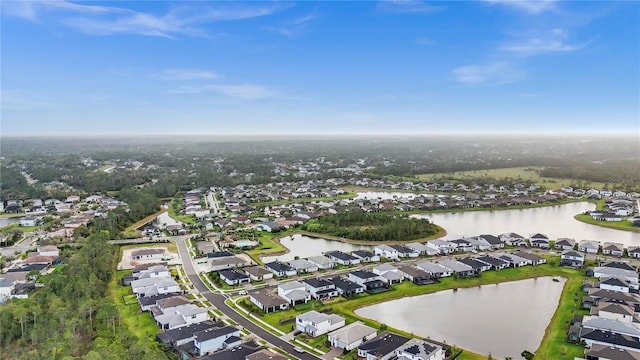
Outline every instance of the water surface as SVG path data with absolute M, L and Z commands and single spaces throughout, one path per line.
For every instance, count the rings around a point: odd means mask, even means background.
M 557 307 L 566 278 L 561 278 L 555 283 L 551 277 L 538 278 L 453 290 L 448 290 L 426 295 L 408 297 L 358 309 L 355 314 L 364 317 L 374 319 L 389 326 L 409 332 L 422 337 L 427 337 L 479 353 L 500 358 L 510 356 L 516 359 L 523 350 L 535 351 L 541 343 L 546 328 Z

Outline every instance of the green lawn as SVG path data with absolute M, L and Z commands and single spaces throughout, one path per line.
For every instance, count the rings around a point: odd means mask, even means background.
M 193 215 L 179 214 L 175 212 L 173 204 L 174 204 L 174 201 L 181 201 L 181 199 L 173 199 L 168 208 L 168 212 L 170 217 L 176 220 L 183 222 L 187 224 L 194 224 L 196 223 L 196 219 Z
M 274 239 L 274 235 L 270 233 L 261 234 L 258 239 L 261 245 L 251 250 L 245 252 L 254 259 L 257 263 L 262 264 L 259 258 L 260 255 L 268 255 L 285 252 L 287 249 Z M 277 236 L 282 237 L 291 232 L 285 232 L 283 233 L 278 233 Z
M 128 270 L 116 271 L 115 276 L 113 276 L 108 288 L 108 292 L 113 299 L 115 303 L 123 323 L 127 326 L 132 333 L 140 340 L 155 341 L 155 335 L 161 332 L 156 324 L 149 312 L 141 312 L 138 304 L 135 300 L 135 295 L 131 293 L 131 286 L 121 286 L 121 281 L 125 274 L 130 273 L 129 269 Z
M 573 179 L 567 179 L 542 177 L 536 172 L 545 168 L 532 166 L 530 167 L 520 167 L 480 170 L 463 171 L 443 173 L 425 174 L 418 175 L 419 179 L 425 181 L 433 181 L 445 179 L 450 180 L 457 180 L 463 182 L 467 182 L 473 179 L 487 177 L 498 179 L 498 180 L 506 178 L 515 179 L 521 181 L 531 181 L 537 185 L 550 189 L 559 189 L 564 186 L 569 186 L 572 184 L 583 183 L 586 188 L 603 188 L 605 184 L 597 182 L 591 182 Z
M 328 335 L 326 334 L 314 338 L 304 333 L 297 335 L 296 339 L 303 342 L 307 344 L 313 348 L 322 352 L 329 352 L 331 349 L 330 345 L 327 346 L 328 339 Z
M 640 232 L 640 227 L 633 226 L 630 220 L 625 220 L 617 222 L 613 222 L 594 220 L 590 215 L 584 214 L 580 214 L 573 216 L 576 220 L 590 224 L 603 227 L 626 231 Z

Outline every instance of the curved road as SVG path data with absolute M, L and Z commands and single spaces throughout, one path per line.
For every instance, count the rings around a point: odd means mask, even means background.
M 211 292 L 199 277 L 194 268 L 192 261 L 185 243 L 186 239 L 176 239 L 176 242 L 180 256 L 182 260 L 185 272 L 196 289 L 219 310 L 233 320 L 255 335 L 263 339 L 274 346 L 279 348 L 294 356 L 304 360 L 317 360 L 320 358 L 308 353 L 297 353 L 294 349 L 294 345 L 288 342 L 283 340 L 257 325 L 252 322 L 228 306 L 225 302 L 227 298 L 223 295 Z

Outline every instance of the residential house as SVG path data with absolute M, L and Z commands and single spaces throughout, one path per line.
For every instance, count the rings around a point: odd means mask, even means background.
M 465 252 L 469 252 L 478 250 L 478 248 L 477 243 L 472 242 L 471 239 L 461 238 L 463 239 L 459 239 L 451 240 L 450 242 L 455 244 L 458 251 L 459 250 Z
M 365 287 L 355 282 L 342 277 L 334 277 L 329 280 L 334 284 L 336 289 L 340 295 L 344 297 L 349 297 L 363 292 L 365 291 Z
M 289 261 L 289 265 L 295 269 L 298 274 L 310 273 L 315 272 L 319 270 L 318 266 L 312 262 L 302 259 L 299 259 L 295 260 Z
M 250 282 L 250 277 L 246 274 L 234 269 L 230 269 L 226 270 L 222 270 L 218 272 L 220 279 L 226 283 L 231 286 Z
M 256 230 L 260 231 L 273 232 L 277 232 L 285 229 L 283 228 L 285 227 L 275 222 L 270 221 L 266 222 L 263 222 L 257 225 L 256 226 Z
M 395 353 L 398 359 L 415 360 L 445 360 L 445 352 L 442 346 L 436 344 L 428 341 L 415 338 L 413 338 L 395 350 Z
M 475 260 L 479 261 L 488 265 L 493 269 L 496 270 L 500 270 L 509 267 L 509 262 L 506 261 L 492 256 L 486 255 L 482 256 L 480 256 L 475 258 Z
M 598 316 L 603 318 L 621 321 L 630 323 L 634 322 L 638 322 L 637 319 L 634 307 L 622 303 L 608 302 L 604 302 L 600 301 L 602 302 L 598 302 L 596 306 L 590 309 L 590 315 Z
M 37 225 L 38 220 L 39 219 L 34 216 L 26 216 L 22 218 L 19 221 L 20 226 L 25 227 L 33 227 Z
M 564 238 L 558 238 L 555 242 L 554 247 L 555 249 L 566 250 L 573 250 L 575 245 L 575 241 L 574 239 Z
M 548 236 L 544 234 L 539 233 L 535 233 L 535 234 L 530 235 L 529 240 L 531 247 L 535 247 L 539 248 L 548 249 L 550 248 L 550 244 Z
M 448 268 L 436 263 L 429 261 L 422 262 L 416 263 L 416 267 L 426 272 L 433 278 L 438 278 L 447 277 L 452 275 L 452 271 Z
M 503 242 L 496 236 L 488 234 L 479 235 L 477 239 L 481 242 L 485 243 L 489 246 L 491 250 L 496 250 L 504 248 L 504 242 Z
M 256 352 L 246 356 L 244 359 L 239 359 L 242 360 L 288 360 L 289 358 L 277 353 L 273 350 L 262 349 L 262 350 Z
M 405 265 L 401 265 L 398 270 L 403 277 L 408 279 L 414 283 L 418 285 L 430 284 L 434 282 L 431 275 L 425 271 L 413 266 Z
M 166 330 L 174 329 L 180 327 L 190 325 L 190 324 L 202 322 L 210 319 L 209 313 L 206 309 L 190 303 L 167 308 L 162 308 L 162 314 L 154 316 L 157 324 L 161 329 Z
M 446 255 L 455 252 L 457 248 L 456 244 L 445 240 L 439 239 L 434 239 L 436 240 L 431 240 L 424 243 L 425 245 L 434 249 L 438 251 L 440 253 L 438 254 Z
M 495 254 L 496 259 L 497 258 L 505 261 L 508 262 L 510 267 L 520 267 L 533 264 L 531 263 L 533 262 L 529 260 L 513 254 L 514 253 L 499 253 Z
M 321 313 L 313 310 L 296 316 L 296 330 L 307 333 L 314 338 L 345 326 L 345 318 L 339 316 L 334 314 L 329 314 Z
M 420 256 L 419 252 L 409 247 L 401 245 L 391 245 L 392 249 L 393 247 L 397 252 L 399 258 L 414 258 Z
M 410 340 L 409 338 L 386 331 L 385 331 L 375 337 L 363 343 L 358 346 L 358 357 L 368 360 L 387 360 L 395 356 L 395 351 Z
M 142 249 L 131 252 L 131 258 L 134 260 L 161 260 L 164 256 L 166 249 L 162 248 L 163 249 L 157 248 L 145 248 L 147 249 Z
M 361 345 L 362 343 L 377 337 L 377 330 L 364 324 L 363 322 L 357 321 L 343 327 L 328 334 L 328 340 L 332 347 L 340 348 L 349 351 Z
M 158 277 L 144 278 L 145 279 L 134 280 L 131 282 L 131 286 L 133 293 L 139 297 L 143 296 L 147 296 L 177 292 L 181 292 L 181 289 L 178 283 L 171 277 L 163 276 Z
M 385 282 L 380 279 L 379 275 L 369 271 L 363 270 L 358 270 L 352 272 L 348 274 L 348 279 L 364 287 L 366 291 L 377 291 L 383 289 L 388 288 L 388 286 Z
M 269 313 L 281 310 L 287 309 L 289 305 L 289 301 L 273 293 L 268 290 L 263 288 L 250 293 L 250 301 L 266 313 Z
M 361 263 L 376 262 L 380 261 L 380 256 L 372 252 L 364 250 L 356 250 L 351 252 L 351 255 L 361 260 Z
M 324 255 L 339 264 L 348 266 L 351 265 L 355 265 L 360 263 L 360 259 L 353 256 L 345 253 L 341 251 L 335 250 L 337 251 L 333 251 L 325 252 Z
M 624 245 L 620 243 L 610 242 L 604 242 L 602 246 L 602 253 L 606 255 L 610 255 L 620 257 L 622 257 L 624 253 Z
M 510 232 L 511 233 L 506 233 L 502 234 L 499 236 L 500 240 L 504 242 L 506 244 L 512 246 L 521 246 L 525 247 L 529 245 L 528 244 L 523 236 L 516 233 Z
M 303 280 L 306 291 L 308 291 L 314 299 L 321 301 L 327 300 L 333 297 L 337 297 L 339 293 L 335 286 L 335 284 L 329 280 L 317 278 L 311 278 Z
M 404 278 L 397 268 L 389 264 L 382 264 L 377 266 L 372 269 L 373 273 L 379 275 L 381 280 L 389 284 L 396 284 L 402 282 Z
M 290 305 L 294 306 L 299 304 L 306 303 L 311 299 L 311 294 L 306 290 L 306 286 L 302 283 L 297 281 L 290 281 L 290 282 L 279 284 L 277 288 L 278 295 L 288 301 Z
M 585 358 L 592 360 L 608 360 L 621 359 L 636 360 L 640 360 L 640 351 L 625 349 L 608 345 L 593 343 L 589 349 L 585 349 Z
M 229 257 L 212 258 L 210 261 L 210 271 L 218 271 L 226 269 L 230 269 L 240 267 L 242 267 L 246 265 L 245 261 L 241 258 L 236 256 Z
M 517 251 L 512 254 L 514 255 L 526 259 L 530 261 L 532 265 L 536 266 L 539 265 L 544 264 L 547 262 L 546 258 L 539 256 L 535 254 L 523 251 Z
M 174 297 L 182 295 L 180 293 L 167 293 L 165 294 L 160 294 L 148 296 L 142 296 L 137 299 L 140 307 L 142 311 L 150 311 L 154 307 L 158 307 L 158 302 L 161 300 Z
M 269 270 L 276 276 L 280 277 L 289 276 L 295 276 L 297 273 L 296 269 L 286 264 L 279 261 L 269 262 L 263 265 Z
M 632 323 L 609 319 L 598 317 L 600 316 L 583 316 L 580 325 L 581 327 L 589 329 L 596 329 L 605 330 L 624 335 L 628 335 L 638 337 L 640 337 L 640 325 L 637 323 Z
M 561 259 L 560 264 L 561 266 L 576 267 L 580 267 L 584 265 L 585 258 L 582 254 L 577 252 L 573 250 L 566 250 L 561 255 Z
M 631 257 L 636 258 L 640 258 L 640 246 L 629 246 L 628 249 L 628 255 Z
M 617 277 L 624 280 L 629 281 L 631 287 L 638 290 L 638 273 L 634 270 L 606 266 L 602 266 L 593 268 L 593 276 L 599 279 L 606 277 Z
M 443 259 L 439 261 L 439 265 L 443 266 L 448 269 L 454 274 L 459 277 L 470 277 L 477 276 L 478 274 L 477 270 L 466 264 L 452 259 Z
M 439 251 L 422 243 L 414 242 L 404 245 L 407 247 L 413 250 L 419 254 L 420 255 L 435 256 L 433 255 L 439 254 Z
M 399 258 L 399 254 L 398 250 L 393 247 L 390 246 L 385 244 L 381 244 L 374 247 L 374 252 L 381 257 L 385 258 L 389 260 L 396 260 Z
M 607 277 L 605 278 L 601 278 L 599 282 L 599 287 L 600 289 L 616 291 L 628 293 L 631 288 L 629 282 L 620 278 L 614 277 Z
M 474 269 L 478 274 L 481 272 L 490 270 L 491 269 L 491 265 L 482 262 L 470 257 L 466 257 L 468 258 L 461 258 L 457 259 L 458 261 L 467 265 Z
M 14 273 L 10 273 L 0 274 L 0 303 L 4 302 L 6 299 L 10 298 L 13 291 L 18 284 L 22 283 L 26 283 L 27 272 L 16 272 Z
M 250 356 L 256 353 L 262 349 L 262 347 L 254 342 L 253 341 L 249 341 L 236 346 L 221 350 L 213 354 L 203 356 L 198 360 L 248 360 Z M 282 360 L 279 356 L 269 360 Z M 258 360 L 268 360 L 270 359 L 258 358 Z M 183 357 L 186 358 L 187 356 Z
M 242 341 L 240 337 L 240 330 L 232 326 L 225 326 L 221 328 L 212 328 L 200 331 L 194 334 L 193 344 L 198 355 L 201 356 L 212 353 L 219 350 L 240 345 Z
M 589 329 L 583 328 L 580 332 L 580 340 L 586 344 L 586 346 L 590 348 L 594 345 L 600 345 L 619 348 L 638 352 L 640 349 L 640 339 L 637 337 L 613 333 L 609 331 Z
M 262 281 L 273 278 L 273 273 L 265 268 L 260 266 L 254 266 L 250 267 L 243 268 L 243 269 L 249 276 L 251 281 Z
M 586 240 L 581 240 L 578 245 L 578 251 L 588 253 L 597 254 L 599 250 L 600 243 L 598 241 Z
M 314 264 L 320 269 L 331 269 L 335 267 L 336 262 L 333 260 L 323 255 L 319 255 L 321 256 L 315 256 L 307 258 L 308 261 Z
M 191 342 L 194 340 L 194 334 L 201 331 L 213 328 L 220 328 L 225 326 L 223 322 L 214 322 L 209 320 L 198 323 L 191 324 L 187 326 L 180 327 L 162 332 L 156 335 L 156 340 L 170 347 L 175 348 Z

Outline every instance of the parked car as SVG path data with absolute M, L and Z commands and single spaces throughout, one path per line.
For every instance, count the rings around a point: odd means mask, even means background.
M 299 353 L 301 353 L 305 352 L 304 349 L 303 349 L 300 347 L 296 346 L 295 348 L 294 346 L 294 350 Z

